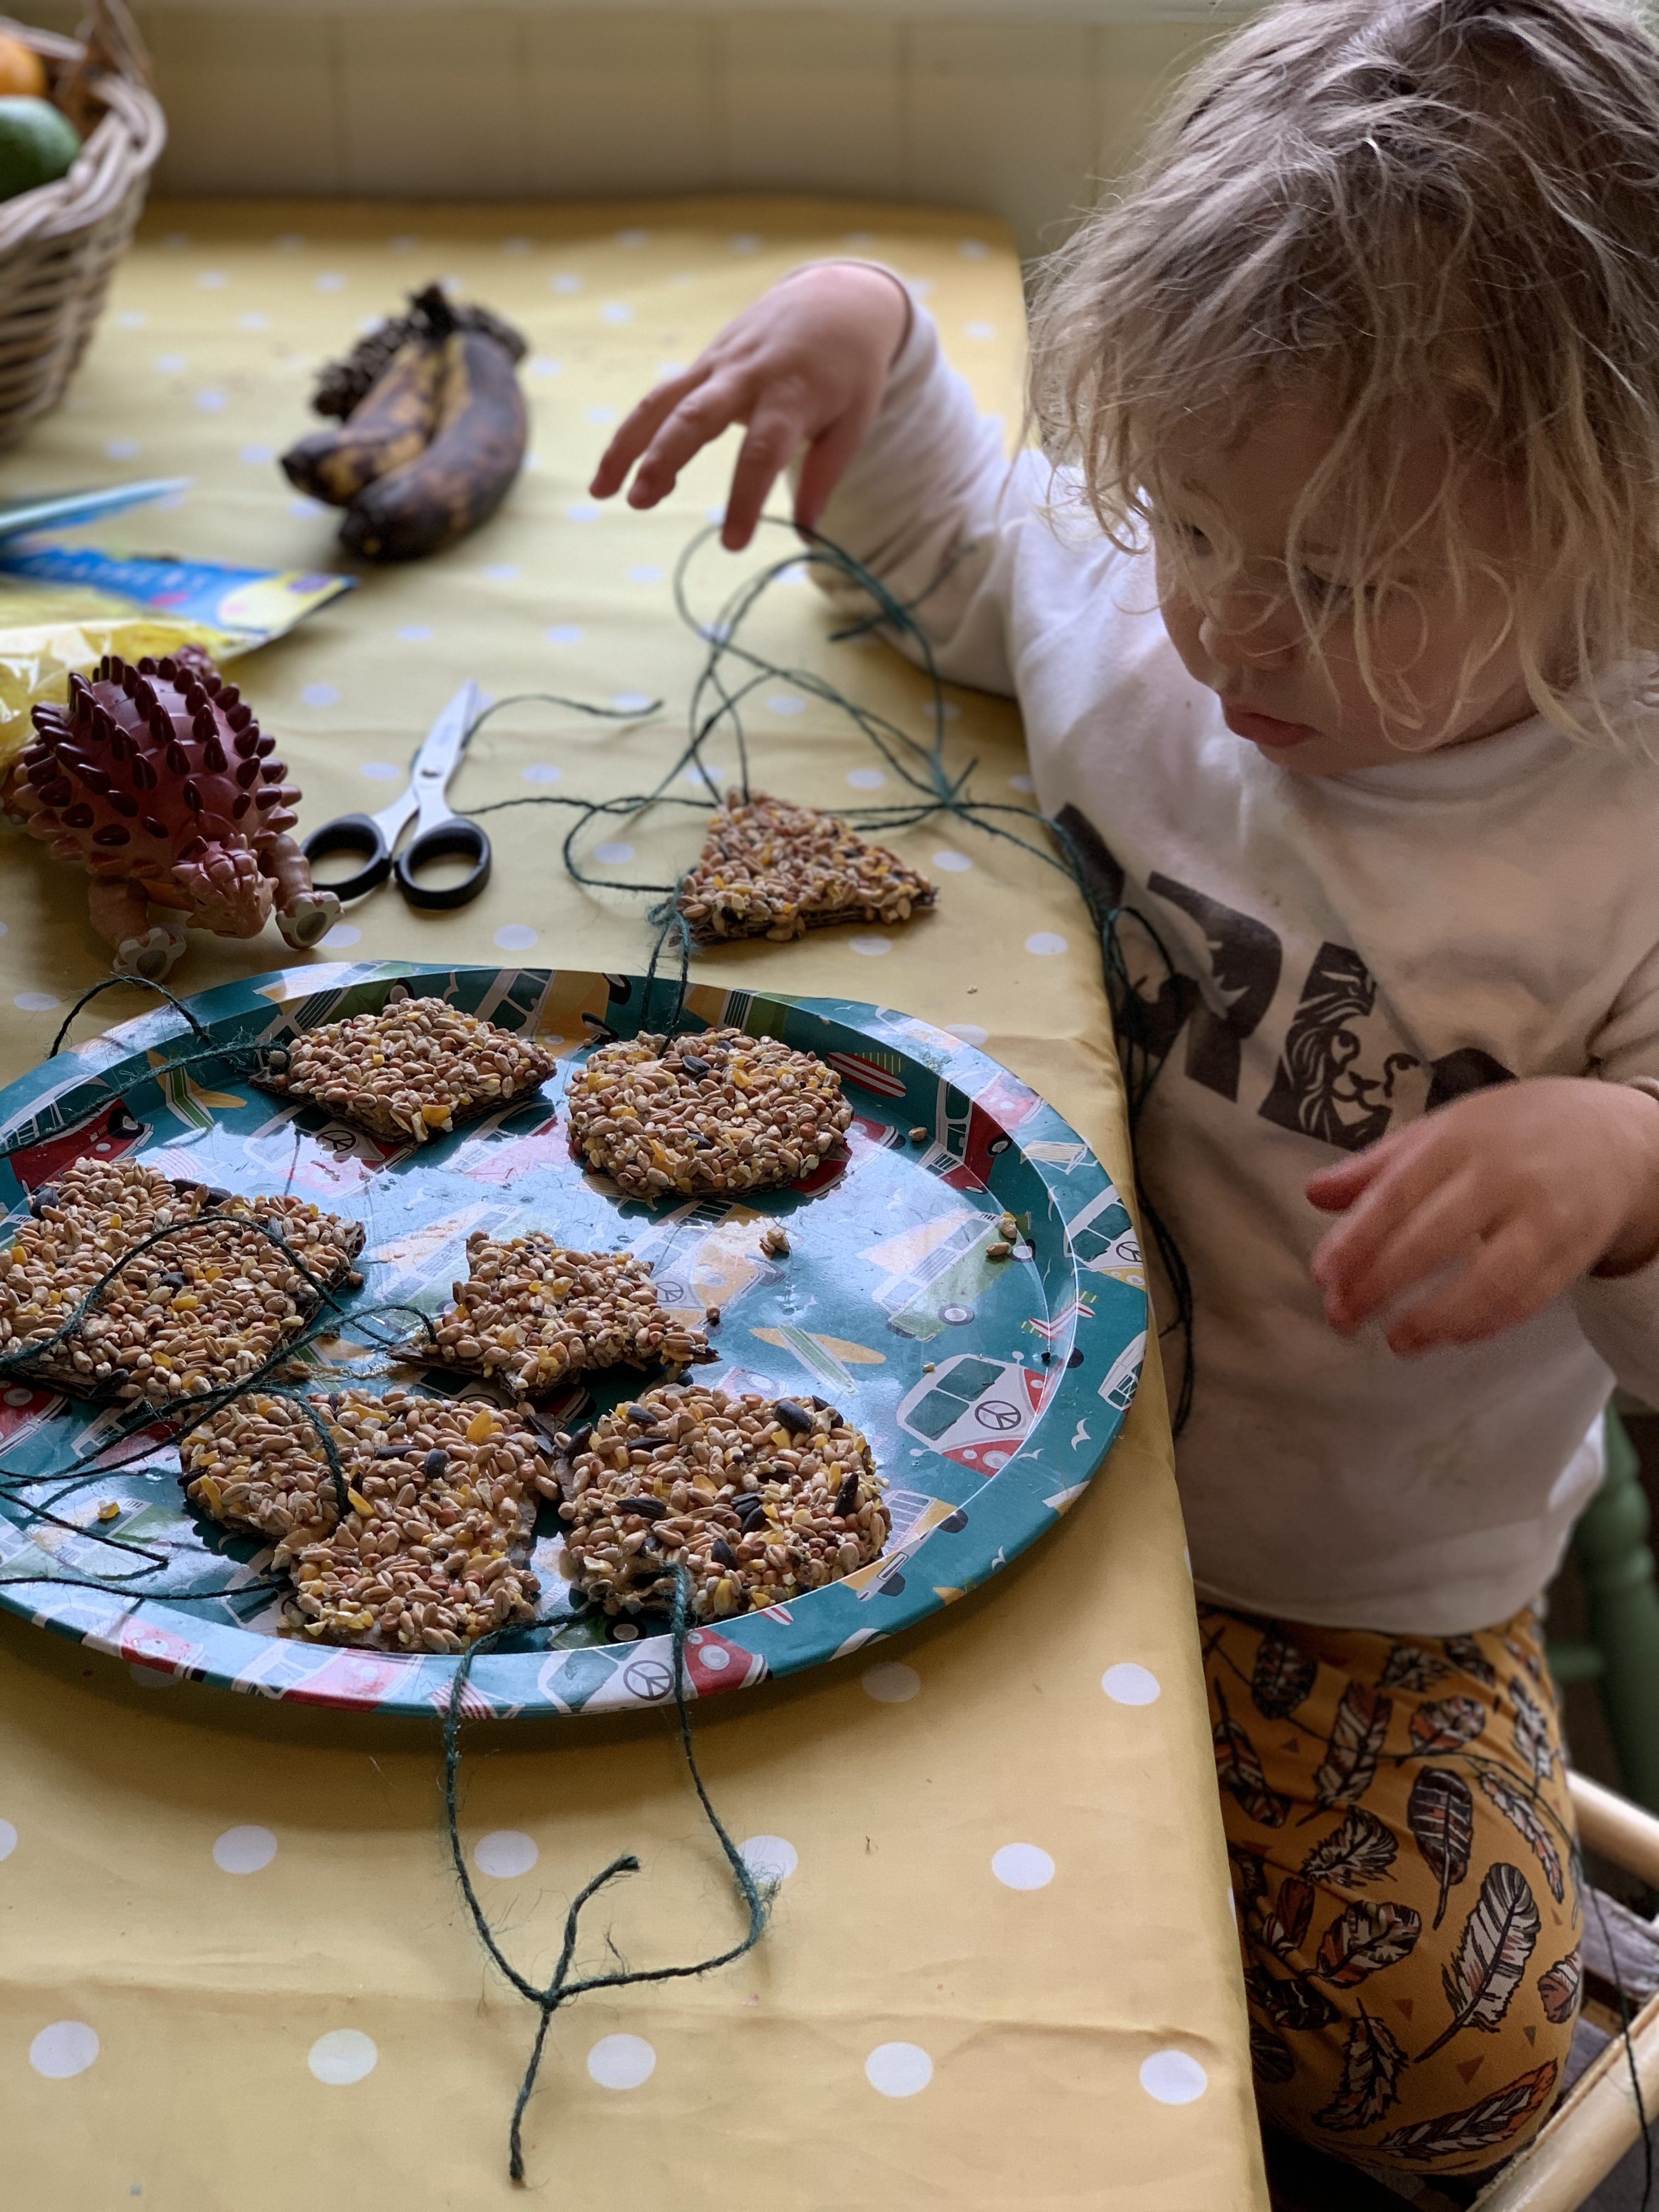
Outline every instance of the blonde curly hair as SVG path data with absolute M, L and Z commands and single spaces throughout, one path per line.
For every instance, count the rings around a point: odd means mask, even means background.
M 1401 552 L 1395 481 L 1404 432 L 1436 437 L 1445 465 L 1437 498 L 1411 533 L 1413 555 L 1431 546 L 1448 590 L 1461 599 L 1480 564 L 1457 527 L 1463 494 L 1476 479 L 1506 487 L 1528 552 L 1519 571 L 1501 577 L 1528 693 L 1538 710 L 1573 735 L 1615 737 L 1605 696 L 1610 674 L 1653 696 L 1659 659 L 1659 51 L 1633 11 L 1609 0 L 1282 0 L 1221 46 L 1183 82 L 1127 190 L 1097 210 L 1041 274 L 1033 322 L 1031 410 L 1047 451 L 1076 469 L 1081 495 L 1116 543 L 1140 544 L 1174 492 L 1168 456 L 1175 434 L 1204 417 L 1231 440 L 1267 405 L 1316 396 L 1338 430 L 1297 503 L 1285 551 L 1288 591 L 1317 647 L 1334 617 L 1303 586 L 1298 548 L 1316 513 L 1352 593 L 1359 665 L 1376 696 L 1364 610 Z

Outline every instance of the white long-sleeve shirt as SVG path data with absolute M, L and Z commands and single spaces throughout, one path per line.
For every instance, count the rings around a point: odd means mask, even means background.
M 1659 1082 L 1659 771 L 1639 755 L 1574 744 L 1537 718 L 1469 745 L 1323 779 L 1297 776 L 1225 729 L 1215 696 L 1185 672 L 1157 614 L 1150 556 L 1125 556 L 1093 531 L 1050 523 L 1055 481 L 1033 453 L 1011 464 L 920 311 L 890 374 L 882 410 L 821 526 L 916 610 L 945 678 L 1018 698 L 1042 807 L 1071 827 L 1109 903 L 1139 910 L 1171 957 L 1171 975 L 1133 921 L 1121 925 L 1151 1022 L 1170 1048 L 1136 1133 L 1139 1174 L 1184 1255 L 1194 1288 L 1195 1396 L 1176 1460 L 1199 1589 L 1223 1603 L 1297 1620 L 1436 1635 L 1503 1620 L 1546 1584 L 1601 1472 L 1598 1418 L 1615 1381 L 1659 1403 L 1659 1262 L 1620 1279 L 1584 1279 L 1541 1315 L 1491 1341 L 1399 1360 L 1374 1326 L 1346 1340 L 1326 1324 L 1308 1261 L 1328 1224 L 1303 1194 L 1310 1176 L 1438 1103 L 1489 1081 L 1550 1075 Z

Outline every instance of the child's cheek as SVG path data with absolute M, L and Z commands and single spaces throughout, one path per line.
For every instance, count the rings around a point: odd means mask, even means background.
M 1214 671 L 1200 641 L 1202 616 L 1195 602 L 1159 573 L 1159 609 L 1168 635 L 1188 672 L 1199 682 L 1212 684 Z

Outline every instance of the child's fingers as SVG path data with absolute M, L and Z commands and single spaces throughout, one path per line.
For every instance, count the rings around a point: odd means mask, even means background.
M 1314 1175 L 1305 1185 L 1305 1194 L 1312 1204 L 1324 1212 L 1344 1212 L 1377 1176 L 1399 1157 L 1403 1139 L 1413 1133 L 1408 1130 L 1382 1139 Z
M 731 376 L 709 378 L 683 397 L 662 420 L 638 463 L 628 495 L 629 506 L 640 510 L 653 506 L 672 490 L 683 469 L 697 453 L 723 433 L 732 422 L 744 418 L 751 397 L 745 380 Z
M 728 550 L 740 550 L 749 544 L 769 490 L 802 441 L 802 429 L 794 417 L 774 407 L 763 406 L 752 419 L 735 465 L 720 541 Z
M 1421 1205 L 1389 1212 L 1380 1235 L 1365 1255 L 1342 1255 L 1322 1267 L 1316 1255 L 1315 1273 L 1325 1291 L 1328 1319 L 1343 1334 L 1352 1333 L 1374 1315 L 1467 1253 L 1491 1223 L 1490 1210 L 1474 1172 L 1466 1169 L 1436 1188 Z
M 1543 1252 L 1533 1224 L 1517 1218 L 1491 1238 L 1452 1281 L 1397 1317 L 1386 1332 L 1390 1348 L 1401 1357 L 1410 1357 L 1444 1345 L 1468 1344 L 1492 1337 L 1534 1316 L 1559 1295 L 1582 1270 L 1582 1256 Z
M 1398 1147 L 1378 1164 L 1370 1180 L 1346 1205 L 1346 1218 L 1328 1232 L 1315 1253 L 1311 1266 L 1315 1279 L 1324 1285 L 1340 1272 L 1351 1275 L 1369 1267 L 1399 1223 L 1427 1202 L 1435 1190 L 1455 1174 L 1463 1163 L 1463 1149 L 1431 1142 Z
M 684 398 L 703 380 L 704 372 L 694 368 L 657 386 L 635 405 L 614 434 L 600 459 L 590 487 L 591 496 L 602 499 L 611 496 L 625 480 L 629 469 L 655 435 L 660 425 Z

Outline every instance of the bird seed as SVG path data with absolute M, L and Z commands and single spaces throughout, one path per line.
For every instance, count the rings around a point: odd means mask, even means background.
M 701 858 L 682 883 L 677 902 L 697 942 L 760 936 L 781 942 L 804 936 L 809 929 L 858 921 L 897 923 L 935 902 L 937 887 L 889 850 L 867 842 L 836 815 L 754 793 L 745 798 L 733 792 L 713 818 Z
M 392 1141 L 423 1143 L 536 1090 L 556 1065 L 553 1055 L 534 1043 L 434 997 L 396 1000 L 376 1013 L 363 1013 L 298 1034 L 288 1046 L 270 1051 L 260 1087 L 324 1106 L 370 1133 Z

